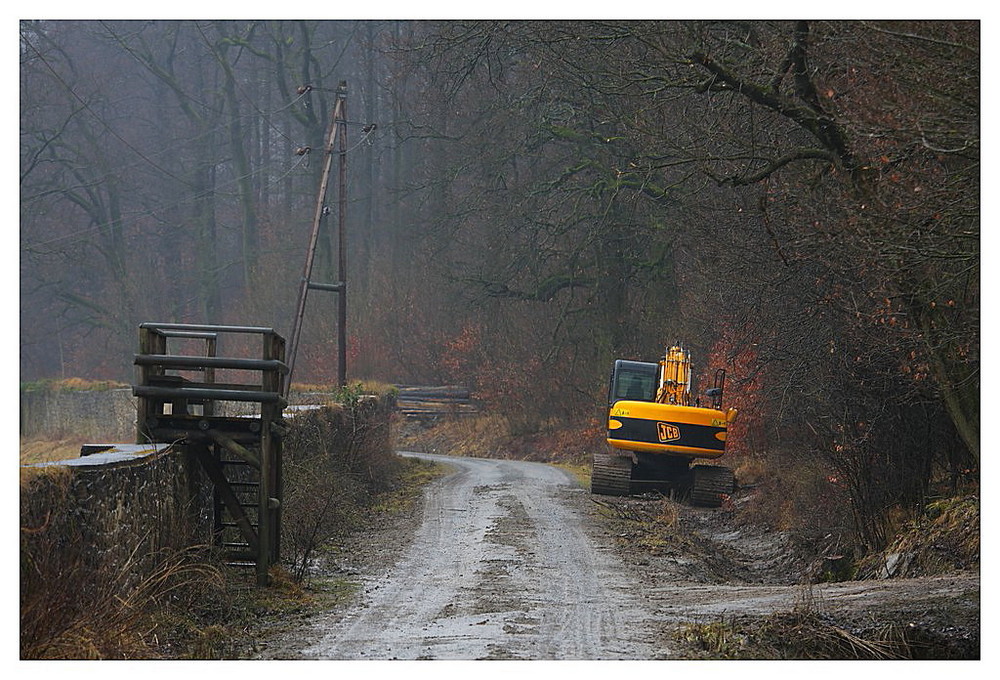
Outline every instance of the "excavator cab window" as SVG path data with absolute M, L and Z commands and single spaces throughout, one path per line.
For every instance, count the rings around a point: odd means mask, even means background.
M 654 363 L 637 362 L 622 360 L 617 360 L 612 373 L 609 394 L 609 405 L 619 400 L 654 401 L 657 387 L 658 369 L 658 364 Z

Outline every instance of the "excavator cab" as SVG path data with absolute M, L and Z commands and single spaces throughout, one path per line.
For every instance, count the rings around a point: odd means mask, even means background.
M 608 401 L 609 407 L 619 400 L 653 401 L 656 396 L 659 367 L 657 363 L 640 362 L 624 360 L 616 360 L 612 372 L 609 390 Z

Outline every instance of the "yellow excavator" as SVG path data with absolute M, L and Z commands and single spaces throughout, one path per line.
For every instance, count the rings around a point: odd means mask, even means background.
M 706 406 L 700 397 L 692 397 L 691 354 L 678 344 L 667 348 L 663 359 L 656 363 L 616 360 L 611 377 L 608 398 L 607 442 L 610 446 L 609 452 L 595 454 L 592 471 L 591 492 L 605 495 L 624 495 L 650 488 L 667 489 L 679 495 L 688 495 L 692 504 L 717 508 L 735 489 L 735 478 L 731 469 L 717 465 L 692 465 L 696 459 L 718 459 L 724 455 L 728 427 L 736 417 L 736 409 L 723 410 L 722 401 L 725 384 L 725 369 L 716 370 L 714 386 L 705 392 Z

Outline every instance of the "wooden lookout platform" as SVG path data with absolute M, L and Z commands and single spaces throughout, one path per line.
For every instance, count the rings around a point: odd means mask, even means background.
M 229 564 L 254 568 L 258 585 L 267 585 L 269 567 L 279 561 L 282 489 L 282 438 L 287 429 L 281 415 L 286 404 L 284 383 L 289 370 L 285 362 L 285 340 L 272 329 L 259 327 L 162 323 L 141 323 L 139 330 L 139 352 L 135 357 L 137 379 L 132 392 L 137 398 L 136 440 L 138 444 L 182 443 L 194 454 L 214 486 L 214 538 Z M 218 348 L 225 337 L 234 348 L 253 346 L 256 335 L 259 343 L 255 356 L 218 356 Z M 168 350 L 168 340 L 171 345 L 182 344 L 188 351 Z M 201 349 L 192 353 L 191 344 Z

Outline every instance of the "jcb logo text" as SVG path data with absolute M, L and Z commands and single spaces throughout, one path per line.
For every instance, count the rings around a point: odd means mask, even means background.
M 676 426 L 668 423 L 658 422 L 657 427 L 658 437 L 660 442 L 668 442 L 680 439 L 680 429 Z

